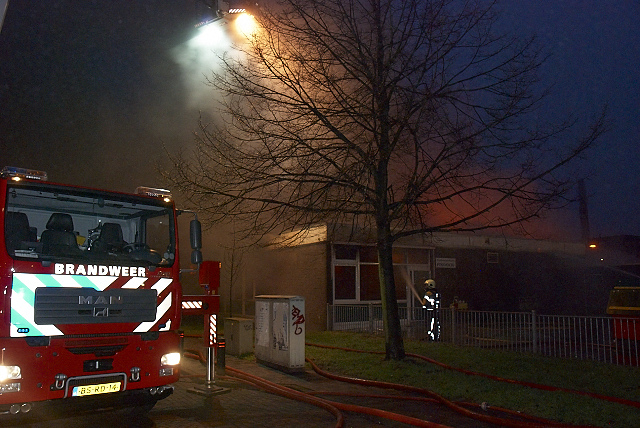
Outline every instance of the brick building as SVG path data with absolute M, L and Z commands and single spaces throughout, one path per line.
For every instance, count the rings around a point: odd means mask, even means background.
M 524 311 L 536 310 L 540 313 L 583 315 L 605 315 L 608 292 L 620 279 L 620 273 L 599 265 L 584 244 L 516 238 L 441 233 L 430 235 L 417 235 L 395 242 L 393 255 L 397 296 L 400 306 L 417 307 L 425 279 L 434 278 L 442 297 L 442 306 L 448 306 L 456 298 L 467 302 L 471 310 Z M 326 329 L 328 304 L 364 304 L 380 302 L 377 256 L 373 236 L 344 229 L 319 226 L 285 244 L 287 236 L 279 236 L 271 241 L 270 246 L 245 254 L 242 274 L 231 299 L 236 305 L 233 313 L 253 316 L 254 295 L 297 295 L 305 298 L 307 329 L 317 331 Z

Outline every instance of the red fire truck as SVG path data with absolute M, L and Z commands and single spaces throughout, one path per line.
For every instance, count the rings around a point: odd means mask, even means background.
M 181 345 L 179 331 L 181 308 L 180 264 L 178 254 L 177 211 L 168 191 L 141 187 L 135 195 L 50 183 L 44 172 L 6 167 L 0 173 L 0 295 L 0 414 L 20 414 L 53 404 L 57 406 L 67 404 L 85 409 L 93 406 L 106 407 L 122 402 L 148 408 L 174 391 L 170 385 L 178 380 Z M 196 219 L 191 221 L 192 262 L 200 263 L 200 225 Z

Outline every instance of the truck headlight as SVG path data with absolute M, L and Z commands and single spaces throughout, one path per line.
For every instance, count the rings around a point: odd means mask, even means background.
M 161 360 L 161 365 L 165 366 L 169 366 L 178 365 L 180 362 L 180 353 L 176 352 L 172 352 L 174 353 L 169 353 L 162 355 Z
M 19 366 L 8 366 L 0 365 L 0 382 L 9 379 L 20 379 L 21 377 L 21 370 Z

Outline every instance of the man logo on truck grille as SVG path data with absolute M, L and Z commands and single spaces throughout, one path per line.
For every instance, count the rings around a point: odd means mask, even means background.
M 93 317 L 110 317 L 110 308 L 103 305 L 120 305 L 124 303 L 124 297 L 120 295 L 102 296 L 104 295 L 78 295 L 78 305 L 93 305 Z M 81 310 L 86 314 L 90 314 L 89 310 Z M 113 312 L 116 313 L 122 312 L 120 310 Z
M 85 296 L 80 295 L 78 298 L 78 304 L 81 305 L 87 304 L 88 305 L 99 305 L 116 304 L 120 304 L 124 303 L 123 300 L 123 296 L 116 296 L 118 295 L 110 296 L 97 296 L 93 295 Z
M 96 317 L 107 317 L 109 316 L 109 312 L 108 308 L 104 307 L 94 307 L 93 316 Z

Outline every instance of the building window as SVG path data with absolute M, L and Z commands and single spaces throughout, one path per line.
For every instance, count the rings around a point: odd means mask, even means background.
M 360 264 L 360 300 L 365 301 L 377 301 L 381 299 L 380 294 L 380 286 L 378 268 L 378 264 Z
M 335 245 L 333 246 L 335 257 L 335 259 L 340 260 L 354 260 L 355 262 L 358 252 L 358 247 L 350 245 Z
M 333 244 L 332 249 L 333 291 L 334 303 L 350 303 L 379 302 L 381 298 L 379 280 L 377 249 L 373 246 L 338 244 Z M 420 248 L 393 248 L 394 274 L 396 286 L 396 298 L 400 301 L 405 301 L 407 297 L 407 278 L 409 278 L 409 272 L 416 269 L 429 270 L 430 249 Z
M 377 248 L 372 246 L 358 246 L 359 254 L 360 258 L 359 259 L 360 263 L 375 263 L 377 266 L 378 260 Z
M 356 282 L 356 266 L 342 266 L 338 265 L 334 267 L 335 283 L 335 299 L 340 300 L 356 300 L 356 290 L 354 286 Z

